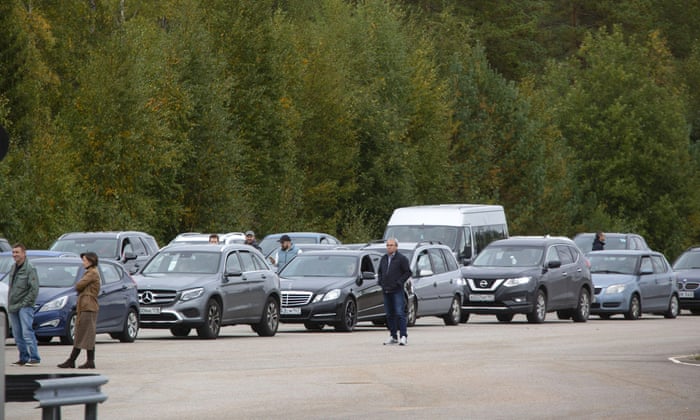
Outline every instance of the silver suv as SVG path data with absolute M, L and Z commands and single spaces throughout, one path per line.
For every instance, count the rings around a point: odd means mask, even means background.
M 280 299 L 279 278 L 258 250 L 245 244 L 215 245 L 190 245 L 170 245 L 159 251 L 134 278 L 138 286 L 141 328 L 169 329 L 174 336 L 185 337 L 194 328 L 200 338 L 211 339 L 218 337 L 222 326 L 248 323 L 259 336 L 274 336 L 278 328 L 280 312 Z

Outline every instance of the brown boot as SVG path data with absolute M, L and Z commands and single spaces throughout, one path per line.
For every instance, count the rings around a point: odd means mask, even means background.
M 80 349 L 74 347 L 72 350 L 70 357 L 64 362 L 60 364 L 57 365 L 57 367 L 62 368 L 75 368 L 75 361 L 78 356 L 80 352 Z
M 87 361 L 83 364 L 77 367 L 80 369 L 95 369 L 95 365 L 94 360 L 95 351 L 94 349 L 92 350 L 87 350 Z

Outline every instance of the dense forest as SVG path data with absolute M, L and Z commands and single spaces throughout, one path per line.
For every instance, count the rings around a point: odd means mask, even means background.
M 294 230 L 327 231 L 348 243 L 378 238 L 392 210 L 399 206 L 442 203 L 496 203 L 505 206 L 512 234 L 572 235 L 582 231 L 633 231 L 644 235 L 651 246 L 673 259 L 688 245 L 700 242 L 700 33 L 698 0 L 394 0 L 3 0 L 0 4 L 0 123 L 10 135 L 10 151 L 0 163 L 0 235 L 34 248 L 46 248 L 63 231 L 139 229 L 153 234 L 162 245 L 183 231 L 255 231 L 259 234 Z

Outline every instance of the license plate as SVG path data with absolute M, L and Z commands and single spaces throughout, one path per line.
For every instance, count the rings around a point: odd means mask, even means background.
M 470 294 L 469 297 L 470 301 L 477 302 L 494 302 L 496 297 L 492 294 Z
M 280 314 L 283 315 L 301 315 L 301 308 L 299 307 L 281 307 L 280 310 Z
M 692 291 L 679 291 L 679 297 L 682 298 L 694 298 L 694 292 Z
M 149 315 L 156 315 L 160 314 L 162 308 L 158 307 L 140 307 L 140 314 Z

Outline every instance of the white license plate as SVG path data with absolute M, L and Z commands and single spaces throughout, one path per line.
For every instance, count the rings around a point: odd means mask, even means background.
M 299 307 L 281 307 L 280 310 L 280 314 L 283 315 L 301 315 L 301 308 Z
M 140 307 L 140 314 L 151 315 L 156 315 L 160 314 L 162 308 L 158 307 Z
M 682 298 L 694 298 L 694 292 L 692 291 L 679 291 L 679 297 Z
M 496 297 L 492 294 L 470 294 L 469 296 L 469 300 L 473 302 L 494 302 Z

